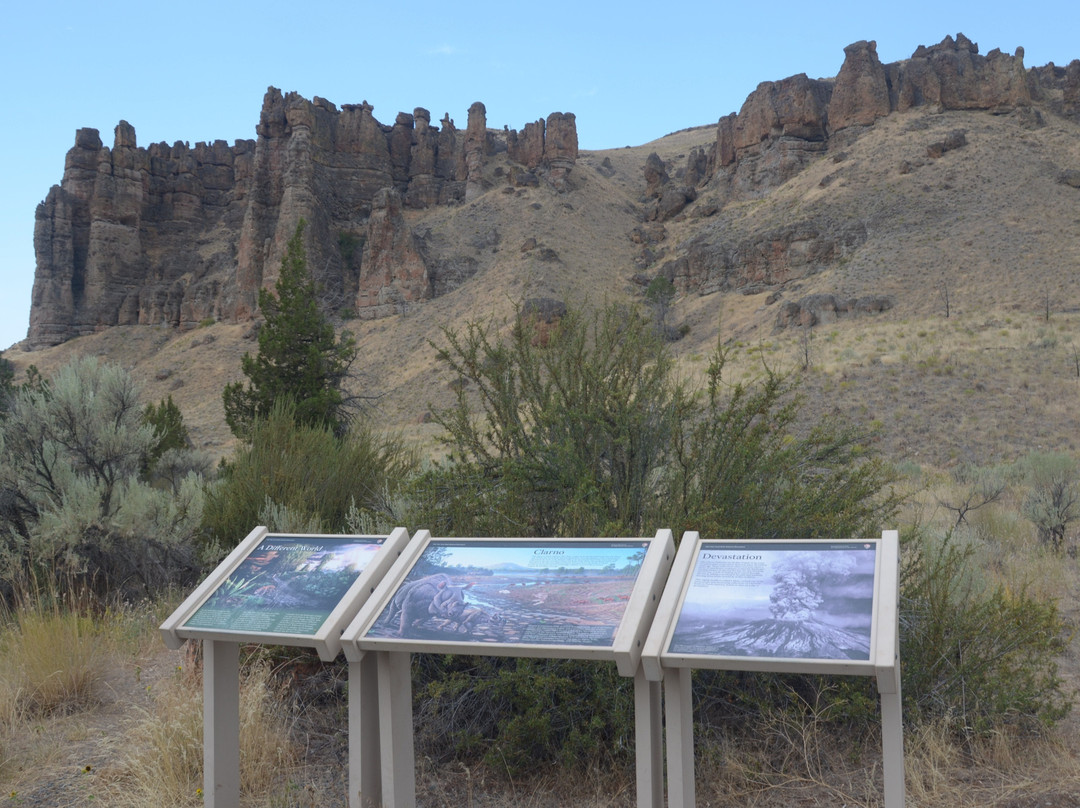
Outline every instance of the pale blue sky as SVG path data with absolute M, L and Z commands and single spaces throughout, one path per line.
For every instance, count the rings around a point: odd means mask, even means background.
M 575 112 L 582 149 L 638 145 L 685 127 L 711 123 L 737 109 L 758 83 L 804 72 L 818 78 L 837 74 L 845 45 L 863 39 L 875 39 L 883 62 L 907 58 L 915 48 L 961 32 L 979 44 L 981 53 L 1025 47 L 1025 65 L 1064 64 L 1080 56 L 1080 2 L 1048 0 L 1029 7 L 1005 2 L 808 3 L 779 0 L 764 4 L 698 0 L 598 2 L 430 2 L 426 0 L 306 4 L 265 0 L 258 3 L 14 2 L 0 11 L 0 72 L 6 83 L 0 151 L 4 156 L 0 217 L 0 350 L 26 337 L 34 267 L 33 234 L 35 207 L 62 177 L 65 156 L 79 127 L 98 128 L 106 145 L 112 146 L 114 127 L 121 118 L 134 125 L 139 143 L 252 138 L 266 87 L 322 96 L 338 105 L 368 100 L 381 123 L 392 123 L 397 112 L 425 106 L 437 122 L 446 112 L 463 128 L 471 102 L 485 103 L 489 126 L 517 128 L 556 111 Z

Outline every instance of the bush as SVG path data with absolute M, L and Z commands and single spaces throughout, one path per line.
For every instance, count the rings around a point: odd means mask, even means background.
M 470 324 L 463 334 L 444 332 L 447 344 L 438 355 L 461 378 L 456 406 L 433 413 L 435 420 L 447 430 L 453 462 L 423 479 L 417 495 L 432 523 L 468 535 L 636 535 L 651 531 L 657 515 L 657 484 L 685 397 L 672 375 L 673 361 L 654 329 L 633 311 L 611 306 L 595 318 L 571 310 L 552 329 L 541 331 L 535 320 L 519 317 L 506 340 L 495 340 L 487 326 Z
M 259 352 L 253 357 L 247 353 L 242 357 L 241 368 L 248 381 L 246 388 L 240 381 L 229 384 L 223 389 L 223 403 L 227 425 L 237 437 L 248 441 L 253 422 L 268 416 L 275 403 L 287 397 L 296 403 L 290 411 L 298 424 L 329 427 L 340 435 L 345 430 L 349 417 L 347 402 L 341 388 L 358 351 L 353 335 L 346 331 L 337 339 L 332 324 L 320 310 L 317 295 L 318 289 L 308 270 L 303 242 L 304 223 L 302 219 L 287 244 L 274 294 L 266 289 L 259 289 L 259 308 L 265 320 L 258 334 Z
M 1064 623 L 1054 603 L 1031 598 L 1025 589 L 989 585 L 972 561 L 974 547 L 960 543 L 952 531 L 940 538 L 915 534 L 904 539 L 901 584 L 901 653 L 906 719 L 914 723 L 943 718 L 961 733 L 985 733 L 1002 720 L 1050 724 L 1067 714 L 1071 706 L 1057 673 L 1055 658 L 1064 648 Z
M 1068 527 L 1080 517 L 1080 465 L 1074 457 L 1061 453 L 1032 453 L 1026 460 L 1030 490 L 1023 503 L 1022 512 L 1036 527 L 1040 540 L 1060 552 L 1064 547 Z
M 771 372 L 753 385 L 725 385 L 722 348 L 714 355 L 706 389 L 692 390 L 675 377 L 671 355 L 653 325 L 634 311 L 612 305 L 595 317 L 570 310 L 557 325 L 540 329 L 534 321 L 520 317 L 500 340 L 490 328 L 473 323 L 462 334 L 447 330 L 440 358 L 461 378 L 456 405 L 433 415 L 447 430 L 452 461 L 417 478 L 411 522 L 429 527 L 436 535 L 649 536 L 658 528 L 695 529 L 711 537 L 845 537 L 877 534 L 899 506 L 889 467 L 867 454 L 863 431 L 828 421 L 805 433 L 796 428 L 801 402 L 792 381 Z M 543 660 L 479 661 L 435 658 L 418 666 L 417 708 L 459 752 L 511 770 L 569 758 L 578 763 L 628 763 L 627 739 L 632 730 L 632 683 L 601 664 Z M 739 676 L 707 676 L 706 697 L 743 722 L 769 702 L 829 704 L 826 713 L 840 721 L 864 720 L 876 707 L 872 683 L 810 677 L 764 677 L 752 687 L 734 688 Z M 468 715 L 463 727 L 442 719 Z
M 669 350 L 646 319 L 622 307 L 610 306 L 594 318 L 570 310 L 557 325 L 541 332 L 534 321 L 520 317 L 504 340 L 493 339 L 491 329 L 474 323 L 462 335 L 448 330 L 439 357 L 461 378 L 456 405 L 433 416 L 447 430 L 452 461 L 420 479 L 414 492 L 418 518 L 443 535 L 648 535 L 660 527 L 697 530 L 714 537 L 844 537 L 876 534 L 895 513 L 901 497 L 892 491 L 893 471 L 865 449 L 869 436 L 859 427 L 826 420 L 805 434 L 796 428 L 801 402 L 794 381 L 769 372 L 756 384 L 727 386 L 722 379 L 724 356 L 719 348 L 713 357 L 707 389 L 692 390 L 676 379 Z
M 257 525 L 264 524 L 276 531 L 345 532 L 356 522 L 358 509 L 369 515 L 367 522 L 389 527 L 394 518 L 392 499 L 398 485 L 408 477 L 417 463 L 415 454 L 400 438 L 379 436 L 365 423 L 356 423 L 345 436 L 338 438 L 328 426 L 297 426 L 291 404 L 277 404 L 266 419 L 255 421 L 249 446 L 241 447 L 234 458 L 224 466 L 219 479 L 208 491 L 203 523 L 208 535 L 226 547 L 232 547 Z
M 171 450 L 181 451 L 190 448 L 191 441 L 179 407 L 174 403 L 170 395 L 166 400 L 161 400 L 158 405 L 149 404 L 143 412 L 142 421 L 154 430 L 155 441 L 148 451 L 148 463 L 152 466 L 167 452 Z
M 202 486 L 198 473 L 187 473 L 169 492 L 152 486 L 141 476 L 156 440 L 154 428 L 143 422 L 138 387 L 123 369 L 87 357 L 70 362 L 46 383 L 26 384 L 19 389 L 10 412 L 0 423 L 0 570 L 0 580 L 9 585 L 24 575 L 52 576 L 58 581 L 73 578 L 91 582 L 100 591 L 150 590 L 191 576 L 198 567 L 192 541 L 202 515 Z
M 515 776 L 530 774 L 546 764 L 558 765 L 565 773 L 581 772 L 594 765 L 632 767 L 634 760 L 634 723 L 633 680 L 619 675 L 613 663 L 598 663 L 593 661 L 418 655 L 413 662 L 416 676 L 422 683 L 415 693 L 418 751 L 433 759 L 449 757 L 482 762 L 492 770 Z

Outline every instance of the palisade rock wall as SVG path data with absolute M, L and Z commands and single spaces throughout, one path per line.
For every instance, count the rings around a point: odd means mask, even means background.
M 1061 69 L 1052 65 L 1026 70 L 1021 47 L 1012 56 L 995 49 L 983 57 L 975 44 L 961 33 L 930 47 L 920 46 L 908 60 L 886 64 L 880 62 L 874 41 L 860 41 L 847 46 L 843 63 L 835 79 L 811 79 L 803 74 L 759 85 L 747 98 L 739 111 L 718 119 L 715 140 L 706 154 L 690 153 L 681 186 L 670 180 L 665 166 L 652 154 L 643 169 L 648 196 L 657 201 L 647 208 L 646 218 L 664 221 L 679 215 L 699 190 L 708 188 L 713 212 L 726 203 L 761 196 L 795 176 L 830 147 L 830 142 L 845 129 L 852 136 L 887 115 L 929 105 L 940 110 L 980 110 L 998 114 L 1017 111 L 1035 126 L 1042 119 L 1034 104 L 1080 121 L 1080 59 Z M 735 240 L 719 228 L 705 224 L 657 269 L 681 291 L 702 294 L 773 287 L 814 273 L 857 248 L 866 238 L 865 228 L 858 223 L 810 219 Z M 673 195 L 679 204 L 663 205 Z M 687 177 L 697 184 L 687 190 Z
M 864 127 L 889 114 L 928 105 L 951 111 L 960 109 L 1006 111 L 1041 101 L 1052 84 L 1059 81 L 1056 75 L 1046 79 L 1038 69 L 1030 72 L 1024 68 L 1022 47 L 1012 56 L 995 49 L 985 56 L 978 54 L 978 46 L 960 33 L 930 47 L 920 46 L 907 61 L 884 64 L 878 58 L 875 41 L 860 41 L 846 47 L 844 61 L 835 79 L 809 79 L 804 73 L 776 82 L 765 82 L 749 95 L 739 112 L 720 118 L 703 182 L 722 177 L 730 183 L 733 193 L 767 190 L 786 181 L 826 148 L 829 139 L 840 131 L 857 126 Z M 1077 91 L 1064 89 L 1064 74 L 1060 80 L 1066 99 Z
M 369 103 L 342 106 L 268 88 L 253 141 L 137 146 L 134 127 L 120 121 L 110 149 L 94 129 L 80 129 L 66 158 L 63 179 L 38 207 L 34 237 L 37 261 L 27 347 L 40 348 L 115 325 L 142 324 L 190 328 L 205 320 L 241 321 L 257 316 L 258 290 L 274 283 L 285 243 L 303 218 L 309 266 L 329 308 L 367 318 L 387 315 L 464 283 L 476 267 L 470 256 L 430 257 L 410 229 L 411 211 L 468 203 L 490 190 L 493 176 L 520 188 L 545 182 L 557 192 L 565 190 L 579 153 L 575 115 L 557 112 L 524 125 L 522 131 L 488 129 L 484 104 L 471 105 L 464 130 L 446 115 L 436 126 L 428 109 L 398 114 L 391 125 L 378 122 Z M 959 33 L 895 63 L 881 63 L 873 40 L 850 44 L 835 78 L 812 79 L 803 74 L 760 84 L 738 111 L 720 118 L 710 147 L 692 150 L 679 172 L 652 155 L 644 166 L 643 234 L 684 213 L 706 190 L 713 212 L 731 201 L 761 196 L 793 177 L 836 142 L 843 142 L 887 115 L 919 107 L 1018 114 L 1032 126 L 1041 125 L 1041 109 L 1080 121 L 1080 62 L 1025 69 L 1023 49 L 980 55 L 977 45 Z M 867 235 L 858 225 L 814 217 L 746 237 L 721 233 L 700 209 L 703 225 L 658 268 L 682 291 L 708 292 L 779 284 L 813 273 L 858 247 Z M 485 171 L 495 159 L 510 161 L 508 172 Z M 642 256 L 651 255 L 649 239 L 642 239 Z
M 526 133 L 488 131 L 483 103 L 469 108 L 467 128 L 459 131 L 448 115 L 435 127 L 426 108 L 398 114 L 392 126 L 379 123 L 368 103 L 338 107 L 327 100 L 267 89 L 253 141 L 137 146 L 135 128 L 121 120 L 109 149 L 95 129 L 80 129 L 66 158 L 63 179 L 37 208 L 34 240 L 37 261 L 27 344 L 33 350 L 116 325 L 141 324 L 191 328 L 206 320 L 242 321 L 257 316 L 258 289 L 275 283 L 284 246 L 301 219 L 308 221 L 305 237 L 309 266 L 330 306 L 369 317 L 392 313 L 403 304 L 433 295 L 425 259 L 408 226 L 403 210 L 463 203 L 485 191 L 483 169 L 493 154 L 510 151 L 559 190 L 578 157 L 575 116 L 561 112 L 526 126 Z

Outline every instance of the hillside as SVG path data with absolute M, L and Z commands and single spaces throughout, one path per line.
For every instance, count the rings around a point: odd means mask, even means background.
M 252 294 L 274 280 L 281 239 L 307 218 L 309 265 L 327 287 L 326 307 L 337 325 L 355 333 L 360 349 L 353 389 L 377 396 L 371 417 L 438 455 L 440 434 L 428 413 L 453 401 L 455 380 L 435 359 L 445 331 L 479 320 L 502 330 L 525 301 L 548 299 L 583 306 L 643 301 L 646 284 L 662 274 L 678 291 L 666 321 L 683 335 L 669 344 L 687 380 L 700 379 L 717 344 L 727 350 L 726 380 L 753 380 L 767 367 L 801 377 L 806 425 L 829 415 L 878 430 L 875 449 L 896 462 L 917 492 L 901 519 L 946 533 L 956 520 L 937 498 L 951 492 L 945 471 L 957 463 L 1014 460 L 1033 450 L 1080 452 L 1080 64 L 1026 68 L 1021 53 L 985 55 L 960 35 L 893 65 L 880 65 L 871 42 L 850 45 L 836 78 L 765 81 L 737 113 L 647 143 L 603 152 L 576 148 L 572 115 L 558 113 L 519 132 L 488 130 L 475 104 L 468 129 L 433 128 L 420 111 L 383 126 L 365 109 L 268 91 L 256 143 L 136 147 L 134 131 L 121 125 L 111 150 L 84 129 L 67 159 L 65 178 L 39 210 L 39 263 L 30 337 L 5 354 L 21 371 L 33 364 L 46 375 L 81 353 L 127 367 L 143 387 L 147 403 L 173 397 L 198 448 L 225 457 L 236 445 L 224 422 L 220 390 L 240 376 L 240 356 L 257 348 Z M 13 736 L 5 752 L 11 799 L 26 805 L 80 804 L 88 792 L 114 798 L 130 789 L 134 732 L 175 695 L 178 715 L 199 718 L 196 659 L 162 649 L 156 629 L 162 615 L 143 615 L 110 667 L 101 704 L 84 714 L 49 716 Z M 907 736 L 909 802 L 919 805 L 1074 806 L 1080 792 L 1076 712 L 1040 737 L 1006 728 L 983 743 L 958 744 L 923 726 Z M 874 761 L 831 745 L 809 709 L 805 726 L 765 728 L 783 754 L 808 765 L 774 788 L 752 757 L 725 747 L 698 769 L 717 802 L 760 805 L 879 804 Z M 1078 619 L 1076 560 L 1039 547 L 1012 491 L 971 529 L 987 578 L 1057 603 L 1071 628 Z M 424 805 L 630 805 L 627 783 L 570 781 L 556 772 L 509 785 L 419 758 Z M 305 804 L 338 804 L 347 751 L 341 729 L 341 671 L 323 666 L 304 683 L 319 701 L 291 703 L 287 733 L 304 738 L 287 776 L 304 787 Z M 1061 647 L 1060 674 L 1069 693 L 1080 687 L 1080 635 L 1073 631 Z M 279 709 L 285 701 L 276 685 L 264 697 Z
M 676 298 L 669 320 L 690 329 L 684 339 L 671 345 L 691 374 L 703 369 L 718 334 L 735 349 L 737 374 L 757 372 L 759 354 L 774 368 L 798 370 L 811 358 L 805 386 L 814 410 L 880 423 L 884 448 L 897 458 L 933 463 L 1015 457 L 1031 449 L 1074 449 L 1080 416 L 1075 405 L 1080 316 L 1080 191 L 1060 179 L 1080 164 L 1078 124 L 1047 114 L 1042 127 L 1030 130 L 1016 114 L 921 109 L 888 116 L 815 159 L 806 169 L 766 195 L 726 205 L 705 218 L 695 214 L 713 207 L 708 186 L 684 213 L 663 225 L 663 240 L 651 246 L 654 260 L 645 266 L 631 234 L 641 226 L 646 183 L 642 167 L 651 152 L 673 166 L 714 137 L 712 127 L 684 131 L 635 148 L 581 153 L 567 189 L 560 193 L 543 185 L 507 193 L 493 189 L 467 205 L 407 215 L 413 228 L 446 253 L 483 243 L 480 267 L 465 284 L 389 317 L 344 323 L 359 337 L 363 388 L 380 393 L 376 418 L 426 440 L 432 435 L 422 416 L 430 407 L 448 403 L 451 379 L 436 366 L 431 342 L 470 319 L 504 319 L 525 299 L 543 297 L 597 303 L 640 297 L 644 288 L 634 275 L 661 267 L 704 233 L 733 242 L 776 231 L 786 223 L 812 220 L 865 227 L 865 240 L 842 257 L 788 282 L 706 294 L 686 290 Z M 40 350 L 7 354 L 18 365 L 50 370 L 75 352 L 95 353 L 127 367 L 145 384 L 148 400 L 173 395 L 200 445 L 215 454 L 228 451 L 230 437 L 223 425 L 219 390 L 239 375 L 239 357 L 256 348 L 250 323 L 217 323 L 186 332 L 163 326 L 121 326 Z M 814 327 L 776 325 L 782 307 L 817 293 L 844 299 L 886 294 L 893 304 L 886 312 L 856 315 L 818 310 Z M 926 147 L 955 130 L 966 130 L 967 145 L 931 160 Z
M 1025 68 L 1022 51 L 985 55 L 960 33 L 897 63 L 880 64 L 873 41 L 851 44 L 835 79 L 792 78 L 761 83 L 736 114 L 635 147 L 603 151 L 578 150 L 574 115 L 557 112 L 518 131 L 487 129 L 483 104 L 471 106 L 465 131 L 420 109 L 380 125 L 370 108 L 267 91 L 254 142 L 136 146 L 135 129 L 121 121 L 111 151 L 92 129 L 79 131 L 62 180 L 38 208 L 37 269 L 29 338 L 7 357 L 48 372 L 74 353 L 99 354 L 130 369 L 145 384 L 148 400 L 173 395 L 200 446 L 219 456 L 232 447 L 219 402 L 222 385 L 239 377 L 240 355 L 255 350 L 253 297 L 259 285 L 272 285 L 282 242 L 305 217 L 309 266 L 324 288 L 327 311 L 357 335 L 361 353 L 354 385 L 379 396 L 373 417 L 432 446 L 425 412 L 449 402 L 451 378 L 436 365 L 433 342 L 472 319 L 502 323 L 530 298 L 586 305 L 641 299 L 649 280 L 663 274 L 679 292 L 667 321 L 686 335 L 671 346 L 692 379 L 720 338 L 730 351 L 729 381 L 755 375 L 762 367 L 803 372 L 811 419 L 828 412 L 881 428 L 881 446 L 891 457 L 939 466 L 1014 458 L 1036 448 L 1074 450 L 1079 416 L 1073 402 L 1080 379 L 1080 59 L 1065 67 Z

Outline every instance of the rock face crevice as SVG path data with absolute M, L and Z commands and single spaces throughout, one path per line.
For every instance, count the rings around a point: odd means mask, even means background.
M 96 129 L 80 129 L 66 158 L 63 179 L 37 208 L 35 230 L 36 269 L 27 346 L 33 350 L 116 325 L 148 324 L 191 329 L 206 320 L 240 321 L 257 316 L 258 290 L 275 282 L 283 248 L 299 220 L 304 218 L 308 265 L 334 308 L 368 317 L 383 316 L 447 288 L 432 284 L 424 256 L 408 225 L 406 211 L 461 204 L 485 192 L 484 168 L 494 154 L 506 153 L 561 190 L 578 157 L 575 116 L 558 112 L 524 130 L 489 131 L 483 103 L 469 108 L 467 129 L 460 131 L 448 115 L 435 127 L 426 108 L 398 114 L 392 126 L 379 123 L 368 103 L 338 107 L 327 100 L 267 89 L 253 141 L 137 146 L 135 128 L 123 120 L 115 129 L 113 147 L 105 147 Z

